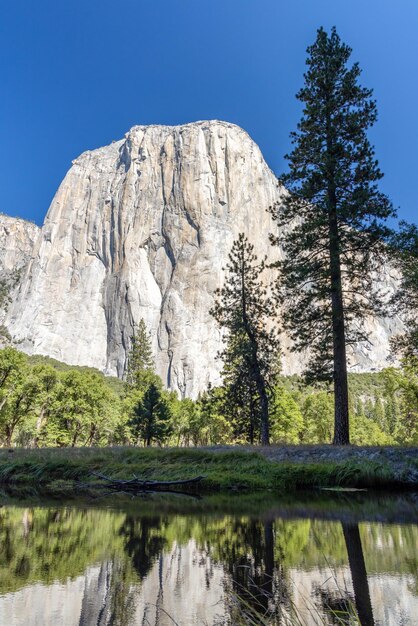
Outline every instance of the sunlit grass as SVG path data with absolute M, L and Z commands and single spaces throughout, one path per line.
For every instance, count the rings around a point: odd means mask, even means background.
M 109 476 L 120 478 L 130 478 L 134 475 L 142 479 L 157 480 L 175 480 L 191 478 L 200 475 L 206 476 L 199 488 L 205 490 L 259 490 L 263 489 L 282 490 L 317 487 L 382 487 L 393 486 L 400 481 L 385 464 L 363 460 L 346 460 L 339 463 L 327 461 L 320 463 L 306 463 L 276 462 L 266 459 L 261 453 L 244 450 L 214 450 L 182 448 L 160 449 L 156 448 L 111 447 L 105 448 L 15 449 L 11 452 L 0 449 L 0 484 L 45 484 L 54 481 L 93 481 L 92 472 L 101 472 Z

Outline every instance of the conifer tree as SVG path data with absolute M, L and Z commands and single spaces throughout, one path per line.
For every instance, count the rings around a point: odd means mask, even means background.
M 134 388 L 138 389 L 147 387 L 154 377 L 154 363 L 152 351 L 150 335 L 144 321 L 141 317 L 137 330 L 131 338 L 131 348 L 128 354 L 126 372 L 126 386 L 128 391 Z
M 222 373 L 223 385 L 222 409 L 232 427 L 235 440 L 248 442 L 252 445 L 260 440 L 261 428 L 261 420 L 260 405 L 258 398 L 257 387 L 245 357 L 246 352 L 245 344 L 248 340 L 243 332 L 236 337 L 230 337 L 222 353 L 223 367 Z
M 280 297 L 284 307 L 284 324 L 289 329 L 296 351 L 309 349 L 310 359 L 307 378 L 313 380 L 334 380 L 334 444 L 349 444 L 348 384 L 346 346 L 366 339 L 359 322 L 363 316 L 382 309 L 384 300 L 373 282 L 373 272 L 384 252 L 382 240 L 388 236 L 389 231 L 384 224 L 387 218 L 394 215 L 393 207 L 387 197 L 378 190 L 378 181 L 383 177 L 365 132 L 376 122 L 377 112 L 372 90 L 359 86 L 360 68 L 356 62 L 349 68 L 351 49 L 341 41 L 335 29 L 329 35 L 320 27 L 315 43 L 309 47 L 305 84 L 296 96 L 305 108 L 296 132 L 291 133 L 293 149 L 287 157 L 290 172 L 281 179 L 289 191 L 281 204 L 271 208 L 281 232 L 279 237 L 272 237 L 272 243 L 283 246 L 284 260 L 279 264 L 282 275 Z
M 242 232 L 231 248 L 224 287 L 216 292 L 216 303 L 211 313 L 226 332 L 226 345 L 220 356 L 224 362 L 224 371 L 229 388 L 241 379 L 247 381 L 248 386 L 256 390 L 256 402 L 259 408 L 261 427 L 261 445 L 269 445 L 269 382 L 276 373 L 279 360 L 279 348 L 277 336 L 274 330 L 268 330 L 268 323 L 274 314 L 267 290 L 261 279 L 265 268 L 264 261 L 258 262 L 252 246 Z
M 392 299 L 392 304 L 395 311 L 403 316 L 407 327 L 406 333 L 401 336 L 394 337 L 392 344 L 395 351 L 408 360 L 418 362 L 418 226 L 401 221 L 399 232 L 394 233 L 391 239 L 391 250 L 393 254 L 393 259 L 402 276 L 399 288 Z
M 152 382 L 144 393 L 139 401 L 135 403 L 129 423 L 130 428 L 136 439 L 142 439 L 145 446 L 150 446 L 152 441 L 156 440 L 161 443 L 166 439 L 171 432 L 171 413 L 169 405 L 164 393 L 158 384 Z

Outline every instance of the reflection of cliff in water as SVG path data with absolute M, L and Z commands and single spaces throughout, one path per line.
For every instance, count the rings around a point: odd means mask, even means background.
M 381 624 L 397 626 L 402 611 L 411 618 L 418 610 L 416 561 L 417 526 L 392 526 L 381 524 L 356 524 L 314 520 L 289 520 L 228 515 L 141 515 L 123 511 L 59 508 L 52 509 L 3 507 L 0 512 L 0 622 L 13 626 L 24 624 L 50 626 L 61 623 L 69 626 L 155 624 L 166 626 L 176 620 L 180 626 L 199 623 L 218 624 L 236 623 L 238 615 L 248 614 L 256 624 L 267 615 L 269 624 L 282 625 L 295 611 L 306 626 L 316 624 L 320 609 L 323 623 L 334 624 L 331 609 L 339 609 L 349 624 L 349 613 L 356 607 L 362 626 Z
M 100 566 L 85 576 L 85 583 L 81 603 L 79 626 L 104 626 L 108 624 L 118 624 L 122 626 L 130 626 L 135 614 L 135 589 L 126 580 L 126 568 L 124 563 L 116 561 L 104 561 Z

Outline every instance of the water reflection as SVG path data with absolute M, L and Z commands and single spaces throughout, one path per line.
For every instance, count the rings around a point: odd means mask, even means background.
M 224 514 L 201 510 L 182 515 L 180 507 L 173 513 L 157 501 L 150 507 L 144 507 L 142 502 L 119 509 L 48 506 L 3 506 L 0 511 L 0 623 L 12 626 L 41 625 L 96 626 L 146 624 L 163 626 L 175 623 L 180 625 L 287 624 L 360 624 L 367 626 L 414 624 L 414 616 L 418 615 L 417 525 L 346 520 L 346 514 L 341 522 L 333 512 L 334 519 L 297 519 L 280 517 L 274 508 L 256 515 L 243 512 Z

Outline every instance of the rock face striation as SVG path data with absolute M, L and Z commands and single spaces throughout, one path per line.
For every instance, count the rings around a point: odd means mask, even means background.
M 15 299 L 24 274 L 27 266 L 31 258 L 35 240 L 40 231 L 39 227 L 32 223 L 18 218 L 13 218 L 0 213 L 0 345 L 8 341 L 9 335 L 3 324 L 6 314 L 10 306 Z
M 233 241 L 241 231 L 248 236 L 259 256 L 281 254 L 270 249 L 268 236 L 275 228 L 267 208 L 280 199 L 283 193 L 257 146 L 244 130 L 228 122 L 210 121 L 177 126 L 135 126 L 122 140 L 100 149 L 86 152 L 76 159 L 59 188 L 33 245 L 36 228 L 31 230 L 15 259 L 26 258 L 26 247 L 32 247 L 31 261 L 3 321 L 12 337 L 25 352 L 44 354 L 71 364 L 94 366 L 109 374 L 123 375 L 134 326 L 143 318 L 151 334 L 157 370 L 168 387 L 193 398 L 210 383 L 219 383 L 220 362 L 215 358 L 222 342 L 220 331 L 209 313 L 214 301 L 214 290 L 222 284 L 223 270 Z M 389 337 L 399 328 L 399 322 L 376 318 L 369 321 L 370 345 L 357 347 L 351 365 L 358 370 L 379 369 L 386 364 Z M 300 357 L 287 354 L 284 364 L 285 373 L 299 371 Z M 395 279 L 385 276 L 390 289 Z M 17 235 L 14 246 L 21 248 Z

